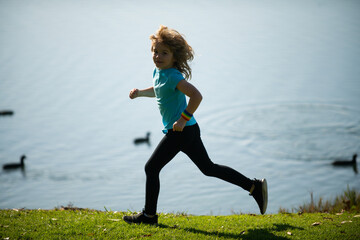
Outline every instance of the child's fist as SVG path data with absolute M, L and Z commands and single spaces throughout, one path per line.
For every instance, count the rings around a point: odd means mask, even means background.
M 130 99 L 134 99 L 134 98 L 138 97 L 139 89 L 134 88 L 134 89 L 131 90 L 129 94 Z

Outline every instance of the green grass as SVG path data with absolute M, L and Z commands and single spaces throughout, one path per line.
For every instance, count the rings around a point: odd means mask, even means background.
M 136 239 L 360 239 L 360 194 L 355 190 L 348 187 L 346 191 L 332 201 L 325 201 L 321 198 L 315 203 L 312 193 L 310 203 L 302 205 L 297 209 L 293 209 L 292 213 L 282 208 L 279 214 L 256 215 L 250 214 L 242 214 L 227 216 L 195 216 L 184 214 L 159 214 L 159 225 L 155 226 L 143 225 L 129 225 L 123 221 L 121 217 L 134 213 L 128 212 L 120 212 L 102 211 L 75 208 L 71 203 L 68 207 L 56 208 L 52 210 L 30 210 L 22 209 L 0 210 L 0 239 Z
M 347 188 L 342 194 L 338 196 L 333 200 L 324 200 L 321 196 L 316 203 L 314 199 L 313 193 L 310 193 L 310 203 L 303 204 L 297 208 L 292 210 L 291 212 L 312 213 L 317 213 L 321 212 L 326 213 L 335 213 L 345 211 L 356 213 L 360 213 L 360 193 L 355 189 L 350 189 L 348 185 Z M 289 213 L 290 211 L 281 207 L 279 210 L 280 213 Z
M 360 239 L 360 214 L 344 212 L 339 214 L 317 213 L 306 213 L 302 214 L 284 213 L 265 215 L 242 215 L 220 216 L 194 216 L 183 214 L 160 214 L 158 226 L 140 225 L 129 225 L 122 220 L 123 215 L 132 213 L 99 211 L 77 208 L 66 210 L 57 209 L 51 210 L 0 210 L 0 239 Z

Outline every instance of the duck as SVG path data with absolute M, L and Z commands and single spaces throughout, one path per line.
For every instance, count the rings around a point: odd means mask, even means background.
M 26 157 L 27 156 L 23 155 L 20 158 L 20 163 L 14 163 L 4 164 L 3 167 L 4 170 L 14 169 L 21 168 L 23 169 L 25 165 L 24 166 L 24 161 Z
M 357 154 L 354 154 L 352 160 L 338 160 L 333 162 L 332 165 L 337 166 L 347 166 L 356 165 L 356 162 Z
M 150 131 L 149 133 L 148 131 L 145 138 L 138 138 L 134 139 L 134 144 L 146 143 L 150 143 L 149 142 Z
M 10 110 L 2 110 L 4 111 L 0 111 L 0 116 L 10 116 L 14 114 L 14 112 Z

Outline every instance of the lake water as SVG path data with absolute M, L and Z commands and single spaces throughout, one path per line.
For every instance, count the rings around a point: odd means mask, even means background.
M 195 51 L 192 82 L 201 92 L 204 99 L 195 115 L 200 125 L 203 141 L 212 160 L 217 163 L 231 166 L 250 178 L 267 178 L 269 190 L 268 213 L 276 213 L 280 207 L 291 209 L 309 201 L 311 192 L 318 198 L 332 199 L 348 187 L 360 190 L 360 175 L 355 173 L 352 168 L 335 168 L 330 163 L 337 158 L 350 158 L 355 153 L 360 153 L 360 1 L 342 0 L 208 1 L 90 1 L 0 0 L 0 110 L 10 109 L 16 111 L 12 117 L 0 117 L 0 164 L 17 161 L 22 154 L 27 155 L 25 171 L 0 171 L 0 208 L 38 208 L 49 209 L 71 203 L 78 207 L 118 211 L 141 210 L 144 204 L 144 165 L 163 135 L 160 115 L 154 99 L 147 98 L 130 100 L 127 95 L 131 88 L 144 88 L 151 85 L 153 66 L 151 57 L 149 35 L 154 33 L 161 23 L 182 32 Z M 204 214 L 259 213 L 256 203 L 245 191 L 225 182 L 204 176 L 184 154 L 180 153 L 161 172 L 160 212 L 186 212 L 192 214 Z M 133 138 L 144 136 L 148 130 L 151 134 L 151 145 L 133 145 Z

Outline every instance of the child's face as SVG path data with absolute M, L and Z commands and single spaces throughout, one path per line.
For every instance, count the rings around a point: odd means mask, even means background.
M 173 54 L 169 47 L 167 45 L 160 43 L 158 43 L 154 45 L 152 50 L 153 56 L 153 60 L 157 68 L 161 69 L 165 69 L 172 68 L 174 65 L 175 60 L 173 56 Z

